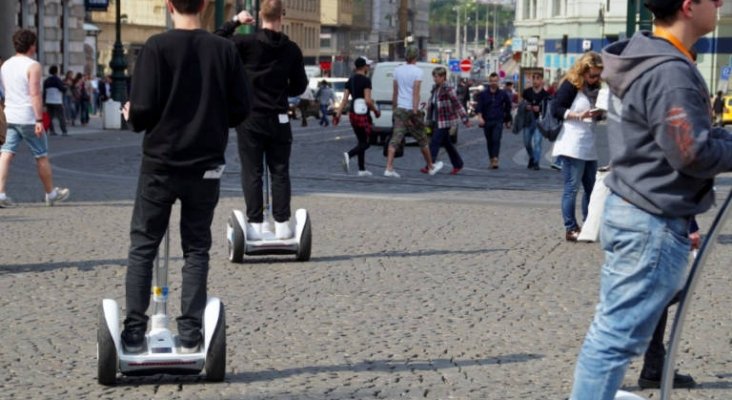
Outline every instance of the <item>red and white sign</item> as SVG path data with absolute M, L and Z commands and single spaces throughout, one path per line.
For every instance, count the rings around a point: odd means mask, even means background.
M 472 61 L 469 59 L 465 59 L 461 60 L 459 65 L 462 72 L 470 72 L 472 69 Z

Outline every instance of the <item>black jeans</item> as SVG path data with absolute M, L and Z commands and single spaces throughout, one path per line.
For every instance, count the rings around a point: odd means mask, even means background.
M 665 330 L 667 324 L 668 312 L 669 307 L 679 302 L 680 300 L 680 293 L 673 298 L 663 311 L 655 329 L 648 347 L 644 355 L 644 363 L 642 372 L 652 375 L 658 374 L 659 376 L 663 369 L 666 354 L 666 350 L 663 342 L 664 338 Z
M 356 146 L 347 152 L 350 159 L 354 156 L 357 156 L 358 164 L 359 171 L 365 171 L 365 152 L 370 146 L 368 141 L 369 135 L 367 135 L 366 129 L 353 126 L 353 130 L 356 136 L 358 142 Z
M 284 222 L 289 220 L 291 215 L 290 203 L 291 199 L 291 186 L 289 174 L 289 161 L 291 152 L 292 136 L 290 123 L 280 123 L 276 114 L 271 116 L 252 116 L 236 128 L 239 154 L 241 165 L 241 181 L 245 199 L 248 222 L 253 223 L 259 223 L 263 222 L 263 160 L 265 155 L 271 178 L 272 204 L 272 213 L 276 222 Z
M 436 162 L 440 147 L 444 147 L 454 168 L 462 169 L 464 165 L 462 158 L 456 148 L 453 144 L 450 137 L 450 128 L 438 128 L 436 123 L 432 125 L 432 138 L 430 144 L 430 151 L 433 162 Z
M 64 114 L 64 109 L 62 104 L 45 104 L 51 120 L 50 130 L 51 134 L 55 134 L 55 131 L 53 121 L 54 119 L 58 119 L 61 130 L 63 134 L 67 134 L 66 122 Z
M 485 121 L 484 130 L 489 158 L 499 158 L 500 149 L 503 127 L 503 123 L 498 121 Z
M 209 252 L 212 242 L 210 229 L 215 209 L 218 202 L 220 181 L 216 179 L 202 179 L 202 172 L 199 176 L 181 175 L 157 175 L 141 173 L 138 185 L 131 223 L 129 259 L 126 280 L 126 296 L 127 314 L 124 323 L 125 329 L 146 331 L 148 318 L 145 314 L 150 302 L 154 260 L 161 241 L 168 226 L 172 206 L 176 199 L 180 199 L 181 207 L 180 234 L 184 260 L 182 271 L 181 316 L 177 319 L 179 336 L 183 342 L 200 342 L 203 313 L 207 299 L 207 278 L 209 266 Z

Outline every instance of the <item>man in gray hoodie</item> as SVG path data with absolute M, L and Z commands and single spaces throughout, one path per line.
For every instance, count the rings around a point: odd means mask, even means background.
M 690 247 L 688 235 L 690 219 L 710 208 L 714 200 L 713 186 L 715 174 L 732 170 L 732 135 L 723 129 L 712 127 L 710 96 L 705 82 L 695 66 L 695 57 L 691 48 L 698 39 L 715 28 L 720 0 L 645 0 L 645 4 L 654 14 L 655 33 L 639 32 L 629 40 L 612 44 L 603 51 L 604 77 L 610 88 L 608 136 L 613 170 L 604 182 L 612 191 L 606 202 L 601 235 L 602 245 L 606 255 L 601 275 L 599 304 L 579 355 L 574 376 L 572 400 L 612 400 L 620 386 L 631 357 L 644 353 L 665 306 L 683 286 Z

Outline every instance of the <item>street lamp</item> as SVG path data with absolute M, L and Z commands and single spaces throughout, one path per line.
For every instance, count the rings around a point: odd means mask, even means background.
M 113 47 L 112 58 L 109 65 L 112 70 L 112 81 L 111 95 L 114 100 L 123 104 L 126 100 L 126 84 L 125 69 L 128 67 L 124 55 L 124 49 L 121 40 L 121 0 L 116 0 L 116 39 Z

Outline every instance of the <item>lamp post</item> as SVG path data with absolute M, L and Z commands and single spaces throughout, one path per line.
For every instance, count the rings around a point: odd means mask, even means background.
M 116 39 L 113 47 L 112 58 L 109 64 L 112 70 L 112 82 L 113 80 L 111 91 L 112 97 L 116 102 L 124 103 L 127 96 L 125 70 L 128 67 L 124 55 L 124 49 L 121 40 L 121 0 L 116 0 Z
M 461 50 L 460 39 L 460 8 L 457 6 L 452 9 L 456 11 L 456 33 L 455 50 L 456 54 L 460 59 L 462 54 Z

